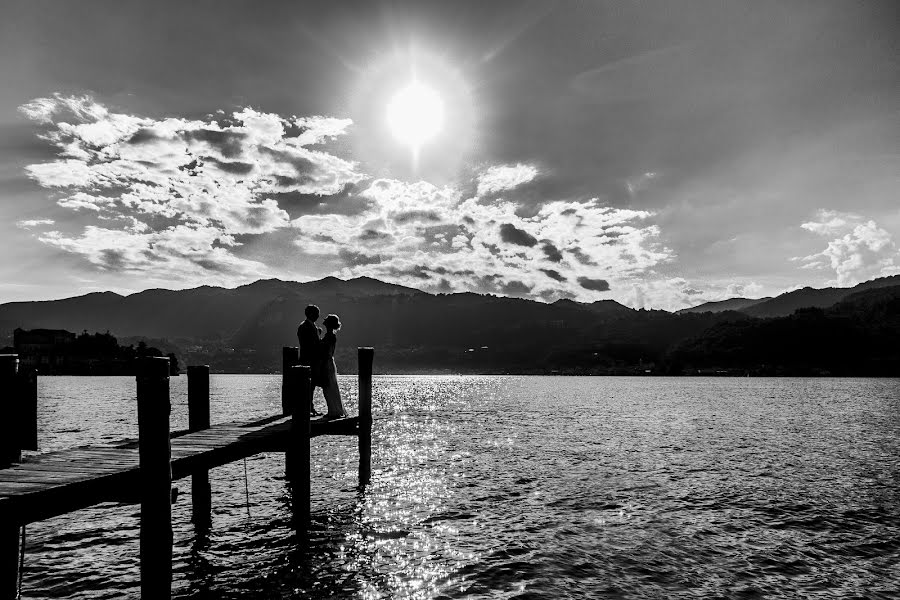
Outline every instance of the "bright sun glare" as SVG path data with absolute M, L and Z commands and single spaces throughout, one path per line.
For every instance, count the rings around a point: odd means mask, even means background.
M 415 151 L 426 142 L 436 136 L 442 130 L 444 119 L 444 104 L 442 99 L 433 89 L 418 82 L 413 81 L 394 95 L 388 103 L 387 112 L 388 125 L 392 133 L 397 140 L 409 146 Z

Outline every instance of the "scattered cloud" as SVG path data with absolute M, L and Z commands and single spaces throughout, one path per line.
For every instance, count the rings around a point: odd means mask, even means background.
M 437 292 L 472 291 L 542 299 L 573 298 L 588 301 L 656 275 L 654 268 L 673 259 L 672 251 L 661 244 L 652 212 L 610 207 L 599 199 L 527 201 L 527 210 L 516 201 L 516 189 L 539 175 L 536 167 L 521 164 L 490 167 L 479 173 L 477 194 L 467 198 L 460 187 L 366 176 L 355 163 L 325 152 L 319 146 L 346 133 L 351 121 L 326 117 L 287 118 L 249 108 L 204 119 L 151 118 L 114 112 L 86 97 L 53 96 L 25 104 L 20 111 L 40 126 L 39 136 L 57 148 L 56 160 L 27 166 L 27 174 L 51 193 L 60 207 L 81 215 L 77 221 L 40 223 L 56 227 L 35 236 L 40 242 L 83 257 L 95 270 L 205 283 L 233 283 L 265 276 L 298 276 L 298 271 L 276 266 L 241 249 L 256 237 L 290 231 L 290 245 L 278 247 L 283 264 L 315 266 L 316 272 L 350 277 L 366 275 Z M 286 199 L 299 195 L 322 198 L 315 211 L 290 216 Z M 350 197 L 357 207 L 349 213 L 340 202 Z
M 807 256 L 793 259 L 800 262 L 803 268 L 816 270 L 831 269 L 835 274 L 835 279 L 827 283 L 830 285 L 851 286 L 873 278 L 900 273 L 900 253 L 890 234 L 873 220 L 865 218 L 861 215 L 830 210 L 820 210 L 814 220 L 800 224 L 801 228 L 826 238 L 832 238 L 821 252 Z
M 610 290 L 610 286 L 608 281 L 601 279 L 594 279 L 582 276 L 577 279 L 580 286 L 588 290 L 603 292 Z
M 561 262 L 564 258 L 562 253 L 560 252 L 558 248 L 551 243 L 545 242 L 542 249 L 548 260 L 552 262 Z
M 365 211 L 352 215 L 303 215 L 291 222 L 297 233 L 294 243 L 302 252 L 320 261 L 336 261 L 339 275 L 348 277 L 366 275 L 436 292 L 469 291 L 539 298 L 551 301 L 564 296 L 590 301 L 609 288 L 611 281 L 645 278 L 656 266 L 672 259 L 671 252 L 658 242 L 658 228 L 646 222 L 653 217 L 649 212 L 607 207 L 597 200 L 546 202 L 533 216 L 519 216 L 516 202 L 477 197 L 465 198 L 454 188 L 440 188 L 424 182 L 410 183 L 384 179 L 375 181 L 361 193 L 370 203 Z M 579 276 L 589 283 L 578 284 Z
M 561 282 L 567 281 L 567 278 L 557 271 L 552 269 L 541 269 L 539 270 L 552 279 Z
M 23 229 L 29 229 L 34 227 L 43 226 L 53 225 L 55 221 L 51 219 L 33 219 L 31 220 L 21 220 L 16 222 L 16 226 Z
M 491 166 L 477 176 L 477 196 L 487 196 L 510 190 L 530 182 L 538 176 L 538 169 L 531 165 L 518 164 L 512 165 Z
M 726 299 L 738 297 L 755 298 L 761 296 L 763 292 L 763 287 L 759 284 L 755 282 L 750 282 L 748 283 L 732 283 L 727 286 L 724 294 L 720 299 Z
M 90 225 L 79 232 L 52 231 L 40 237 L 40 241 L 82 256 L 101 269 L 144 272 L 169 271 L 175 276 L 190 277 L 227 273 L 247 279 L 267 272 L 265 265 L 235 257 L 233 250 L 240 245 L 235 236 L 266 234 L 290 225 L 290 217 L 273 196 L 288 193 L 330 196 L 366 178 L 353 163 L 311 147 L 347 132 L 351 120 L 322 117 L 286 118 L 248 108 L 207 120 L 156 119 L 114 112 L 87 96 L 71 97 L 41 98 L 19 107 L 24 115 L 42 126 L 39 136 L 57 148 L 58 160 L 28 165 L 25 173 L 40 185 L 56 193 L 58 206 L 96 215 L 104 226 Z
M 659 177 L 658 173 L 654 172 L 646 172 L 634 177 L 628 178 L 625 183 L 626 188 L 630 196 L 632 197 L 648 188 L 653 180 Z
M 507 243 L 521 246 L 532 247 L 536 245 L 538 241 L 534 236 L 523 230 L 509 223 L 500 224 L 500 235 L 502 240 Z

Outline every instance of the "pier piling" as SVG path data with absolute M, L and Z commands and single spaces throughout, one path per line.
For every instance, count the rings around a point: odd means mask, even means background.
M 17 599 L 21 529 L 25 524 L 65 514 L 104 502 L 140 501 L 140 580 L 142 599 L 167 600 L 171 599 L 173 543 L 172 500 L 173 478 L 192 477 L 193 518 L 199 533 L 210 528 L 211 502 L 208 469 L 263 452 L 285 452 L 286 472 L 291 490 L 293 521 L 301 545 L 307 545 L 311 516 L 311 440 L 319 436 L 358 436 L 359 451 L 359 481 L 364 486 L 371 478 L 373 348 L 358 348 L 359 374 L 359 416 L 310 418 L 311 368 L 297 364 L 297 348 L 284 348 L 283 414 L 249 422 L 210 424 L 209 366 L 187 367 L 189 430 L 171 437 L 170 424 L 171 408 L 169 358 L 149 357 L 137 360 L 138 448 L 128 439 L 115 445 L 87 446 L 21 458 L 21 449 L 37 449 L 36 426 L 37 379 L 34 371 L 22 372 L 16 354 L 0 355 L 0 434 L 0 456 L 7 464 L 0 463 L 0 600 Z
M 20 367 L 17 354 L 1 354 L 0 359 L 0 410 L 2 414 L 0 421 L 0 468 L 5 468 L 21 460 L 21 449 L 37 450 L 37 383 L 36 374 L 33 369 L 25 369 Z
M 299 347 L 283 347 L 282 352 L 282 415 L 292 414 L 290 412 L 294 401 L 293 397 L 295 393 L 293 387 L 294 383 L 290 375 L 290 368 L 299 363 Z
M 139 360 L 137 379 L 140 481 L 140 541 L 141 595 L 143 599 L 165 600 L 171 598 L 173 537 L 171 519 L 171 495 L 172 483 L 170 433 L 169 359 L 164 357 L 147 357 Z
M 300 533 L 305 534 L 310 524 L 310 456 L 311 428 L 308 404 L 309 391 L 311 386 L 311 370 L 309 366 L 296 365 L 289 368 L 294 392 L 291 402 L 291 431 L 286 454 L 287 472 L 291 487 L 292 506 L 295 529 Z
M 359 432 L 358 437 L 359 459 L 359 468 L 358 473 L 360 485 L 365 485 L 369 483 L 371 475 L 371 451 L 372 415 L 372 377 L 374 353 L 374 348 L 368 347 L 358 347 L 358 372 Z
M 18 355 L 14 354 L 0 355 L 0 404 L 0 408 L 6 415 L 0 425 L 0 468 L 8 467 L 12 463 L 21 460 L 21 452 L 15 433 L 15 423 L 11 416 L 17 412 L 18 396 Z M 20 527 L 16 524 L 3 522 L 0 526 L 0 600 L 14 600 L 17 596 L 17 591 L 19 559 Z
M 188 393 L 189 431 L 194 432 L 208 429 L 210 424 L 209 366 L 205 365 L 187 366 Z M 191 473 L 192 519 L 196 527 L 203 532 L 211 528 L 211 489 L 208 470 L 202 468 Z

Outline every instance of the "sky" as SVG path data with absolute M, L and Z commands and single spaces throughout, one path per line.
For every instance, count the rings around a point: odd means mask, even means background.
M 4 3 L 0 34 L 0 233 L 6 241 L 0 267 L 0 302 L 52 299 L 106 290 L 127 294 L 149 288 L 234 287 L 262 278 L 298 280 L 368 276 L 437 293 L 470 291 L 536 299 L 616 300 L 629 306 L 671 310 L 735 296 L 762 297 L 802 287 L 847 286 L 900 270 L 900 2 L 881 2 L 508 2 L 45 2 Z

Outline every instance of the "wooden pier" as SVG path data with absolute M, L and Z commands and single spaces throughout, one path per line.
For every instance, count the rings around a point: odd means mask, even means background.
M 0 406 L 15 416 L 0 431 L 0 522 L 0 600 L 17 598 L 21 527 L 34 522 L 109 501 L 141 503 L 141 597 L 148 599 L 170 599 L 172 574 L 172 481 L 191 476 L 193 521 L 198 529 L 209 529 L 212 500 L 207 470 L 263 452 L 284 452 L 295 526 L 302 540 L 310 521 L 310 439 L 324 435 L 357 435 L 359 442 L 359 478 L 361 486 L 369 482 L 371 470 L 371 404 L 373 348 L 359 348 L 359 416 L 333 419 L 309 417 L 311 392 L 309 367 L 296 365 L 296 349 L 284 348 L 282 414 L 250 422 L 210 425 L 209 366 L 188 367 L 189 428 L 185 431 L 170 433 L 169 364 L 167 358 L 141 358 L 137 377 L 138 439 L 99 446 L 86 446 L 21 458 L 21 449 L 36 449 L 36 425 L 29 421 L 36 413 L 36 376 L 18 371 L 15 355 L 0 355 Z

